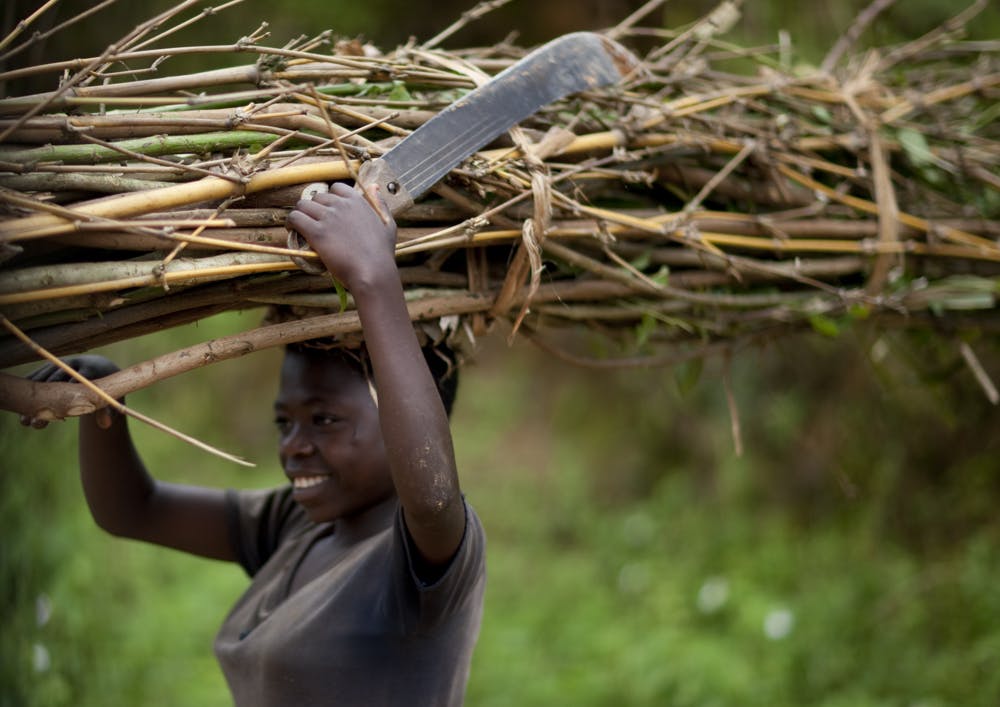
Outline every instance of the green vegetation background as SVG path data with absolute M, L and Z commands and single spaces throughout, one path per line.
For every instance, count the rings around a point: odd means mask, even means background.
M 816 334 L 743 353 L 732 362 L 731 379 L 745 453 L 735 453 L 722 365 L 608 373 L 571 368 L 521 342 L 508 349 L 500 334 L 484 342 L 478 359 L 464 370 L 453 430 L 465 488 L 488 528 L 490 580 L 486 615 L 469 688 L 468 705 L 824 705 L 933 707 L 1000 704 L 1000 519 L 1000 410 L 988 404 L 952 343 L 917 334 L 878 334 L 856 323 L 833 339 Z M 0 706 L 225 705 L 229 696 L 210 649 L 216 628 L 247 582 L 239 569 L 107 537 L 89 521 L 76 476 L 74 421 L 32 432 L 6 414 L 0 417 L 0 607 Z M 280 482 L 269 410 L 279 352 L 266 352 L 198 371 L 129 397 L 135 408 L 259 463 L 252 472 L 233 467 L 137 424 L 132 427 L 150 467 L 163 479 L 256 488 Z M 273 24 L 277 38 L 325 26 L 390 42 L 411 33 L 428 37 L 466 7 L 443 3 L 432 27 L 377 21 L 388 0 L 366 3 L 297 3 Z M 851 4 L 803 4 L 750 4 L 743 31 L 770 37 L 780 26 L 822 42 L 805 51 L 820 55 L 852 16 Z M 258 313 L 231 314 L 105 350 L 123 365 L 256 324 Z M 559 3 L 513 3 L 520 12 L 486 20 L 493 41 L 518 28 L 527 42 L 545 37 L 532 17 L 553 14 L 568 29 L 578 29 L 581 11 Z M 884 32 L 917 35 L 962 5 L 900 0 Z M 273 13 L 250 3 L 242 19 L 225 23 L 234 39 Z M 1000 368 L 998 341 L 972 341 L 995 378 Z M 691 19 L 704 4 L 667 3 L 668 25 Z M 588 21 L 606 26 L 627 13 L 599 16 L 629 6 L 603 2 Z M 119 21 L 130 28 L 139 18 L 122 4 Z M 473 44 L 472 33 L 454 44 Z

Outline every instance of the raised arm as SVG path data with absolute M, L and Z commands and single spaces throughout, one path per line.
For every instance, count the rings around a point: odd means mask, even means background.
M 124 416 L 107 408 L 79 418 L 79 465 L 84 494 L 94 520 L 102 528 L 113 535 L 141 540 L 215 559 L 235 560 L 228 536 L 224 505 L 224 492 L 220 490 L 166 483 L 154 479 L 148 472 L 134 445 Z M 115 364 L 101 356 L 78 356 L 67 362 L 87 378 L 98 378 L 117 371 Z M 66 374 L 53 366 L 45 366 L 32 376 L 37 380 L 68 380 Z
M 410 534 L 419 552 L 428 563 L 441 564 L 451 559 L 463 538 L 465 514 L 458 480 L 448 418 L 410 322 L 394 254 L 396 228 L 390 217 L 382 218 L 357 190 L 338 182 L 329 192 L 301 202 L 289 217 L 289 224 L 305 237 L 333 275 L 352 293 L 361 321 L 378 395 L 380 423 L 392 477 Z

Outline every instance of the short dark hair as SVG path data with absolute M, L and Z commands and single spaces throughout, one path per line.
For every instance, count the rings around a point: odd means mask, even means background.
M 446 413 L 450 417 L 457 394 L 458 384 L 458 359 L 454 350 L 444 342 L 436 343 L 428 342 L 421 347 L 426 364 L 434 380 Z M 347 348 L 340 342 L 330 339 L 314 339 L 285 345 L 286 351 L 316 357 L 331 358 L 343 363 L 367 380 L 371 379 L 371 368 L 366 348 Z

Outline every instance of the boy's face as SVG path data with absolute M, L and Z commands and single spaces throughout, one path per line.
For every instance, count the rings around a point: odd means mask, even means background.
M 347 518 L 367 510 L 395 494 L 379 424 L 379 415 L 367 382 L 358 372 L 336 357 L 289 351 L 285 355 L 275 407 L 275 418 L 279 433 L 279 457 L 283 468 L 293 485 L 293 498 L 304 507 L 314 522 L 329 522 L 339 518 Z

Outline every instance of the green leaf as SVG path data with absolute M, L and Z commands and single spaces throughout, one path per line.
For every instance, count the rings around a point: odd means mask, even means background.
M 380 96 L 388 90 L 388 86 L 384 83 L 364 83 L 355 92 L 358 97 Z M 345 84 L 348 86 L 354 86 L 354 84 Z
M 675 366 L 674 371 L 674 377 L 678 390 L 682 397 L 685 397 L 693 391 L 700 379 L 704 364 L 703 358 L 696 358 Z
M 394 81 L 392 90 L 388 93 L 388 100 L 393 101 L 409 101 L 413 100 L 412 97 L 404 83 L 400 81 Z
M 633 259 L 630 263 L 636 270 L 643 271 L 651 264 L 651 251 L 647 251 Z
M 953 311 L 982 310 L 993 309 L 997 304 L 997 297 L 1000 292 L 1000 280 L 967 275 L 956 275 L 943 279 L 927 290 L 929 306 L 937 313 L 949 310 Z
M 869 305 L 861 303 L 855 303 L 849 307 L 847 313 L 850 318 L 854 320 L 865 320 L 869 318 L 871 314 L 871 308 Z
M 636 344 L 637 348 L 643 347 L 648 341 L 651 335 L 658 326 L 658 321 L 652 314 L 646 313 L 636 328 Z
M 809 321 L 813 329 L 820 334 L 832 338 L 836 338 L 840 332 L 840 326 L 834 319 L 822 314 L 814 314 L 809 316 Z
M 650 276 L 650 280 L 662 286 L 667 286 L 669 283 L 670 268 L 664 264 L 656 273 Z
M 815 117 L 823 123 L 828 125 L 832 123 L 832 115 L 828 109 L 823 106 L 815 105 L 811 107 L 811 111 Z
M 994 296 L 988 293 L 982 293 L 969 292 L 965 293 L 955 293 L 947 296 L 935 302 L 943 310 L 961 311 L 978 310 L 986 310 L 993 309 L 996 304 L 996 300 Z
M 347 291 L 341 283 L 337 279 L 333 279 L 333 283 L 339 299 L 340 311 L 341 313 L 347 310 L 348 304 L 348 295 Z
M 935 163 L 935 158 L 923 133 L 910 128 L 900 128 L 897 132 L 897 138 L 902 148 L 911 162 L 916 166 L 930 165 Z

